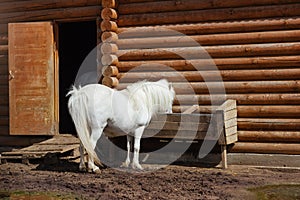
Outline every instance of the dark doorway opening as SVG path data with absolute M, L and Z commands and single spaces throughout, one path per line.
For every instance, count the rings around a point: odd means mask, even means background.
M 96 54 L 89 53 L 96 47 L 97 43 L 97 30 L 96 21 L 86 21 L 84 22 L 76 22 L 62 23 L 58 24 L 59 52 L 59 133 L 77 134 L 67 107 L 68 99 L 66 95 L 73 84 L 77 76 L 79 70 L 83 62 L 89 54 L 90 59 L 89 64 L 92 67 L 96 69 L 97 66 L 96 61 Z

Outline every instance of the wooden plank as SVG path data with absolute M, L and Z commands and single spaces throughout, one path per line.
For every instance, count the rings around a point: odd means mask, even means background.
M 177 113 L 173 113 L 171 114 L 167 114 L 165 115 L 161 114 L 154 116 L 153 115 L 152 121 L 161 121 L 178 122 L 187 122 L 204 123 L 209 123 L 211 119 L 211 115 L 207 114 L 187 114 Z
M 149 138 L 149 137 L 153 138 L 170 139 L 174 139 L 193 140 L 201 140 L 205 139 L 210 140 L 218 140 L 218 138 L 215 133 L 207 134 L 207 132 L 194 131 L 190 131 L 168 130 L 162 130 L 158 132 L 159 131 L 148 129 L 146 129 L 143 135 L 143 138 Z
M 232 126 L 234 127 L 225 128 L 225 135 L 226 137 L 229 136 L 233 135 L 237 135 L 237 126 Z
M 33 153 L 31 154 L 38 152 L 52 152 L 63 153 L 79 147 L 79 144 L 74 144 L 76 145 L 33 145 L 29 147 L 25 148 L 23 148 L 17 151 L 19 153 L 26 153 L 28 154 Z
M 230 119 L 224 122 L 224 126 L 225 128 L 229 128 L 235 126 L 237 126 L 237 118 L 233 118 L 231 119 Z
M 207 123 L 197 123 L 179 122 L 172 122 L 166 121 L 156 122 L 152 121 L 146 129 L 153 130 L 177 130 L 188 131 L 197 130 L 201 132 L 206 132 L 209 124 Z
M 227 145 L 232 144 L 238 141 L 238 135 L 236 134 L 232 134 L 234 135 L 226 136 L 226 143 Z
M 231 110 L 224 112 L 224 120 L 227 121 L 235 118 L 236 120 L 237 116 L 237 109 L 233 109 L 235 110 Z
M 236 100 L 229 99 L 225 101 L 217 110 L 217 111 L 219 110 L 224 112 L 225 114 L 228 110 L 229 111 L 236 109 L 237 105 L 236 104 Z
M 79 144 L 79 139 L 77 137 L 70 135 L 62 134 L 58 134 L 60 135 L 55 136 L 52 138 L 48 140 L 44 141 L 38 144 L 41 145 L 66 145 Z
M 198 110 L 199 108 L 199 106 L 198 105 L 194 105 L 192 106 L 183 112 L 183 114 L 190 114 Z

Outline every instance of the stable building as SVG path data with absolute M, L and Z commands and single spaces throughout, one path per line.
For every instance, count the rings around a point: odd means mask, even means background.
M 101 43 L 94 55 L 94 62 L 90 65 L 102 75 L 98 82 L 119 89 L 124 88 L 127 84 L 145 79 L 154 80 L 165 78 L 172 82 L 177 95 L 173 107 L 173 112 L 184 112 L 196 103 L 200 107 L 194 112 L 209 113 L 214 111 L 211 100 L 224 94 L 209 91 L 209 87 L 220 82 L 217 76 L 221 76 L 226 98 L 236 100 L 237 108 L 237 123 L 233 126 L 238 132 L 238 141 L 228 147 L 230 163 L 245 163 L 250 162 L 260 164 L 266 160 L 276 161 L 274 165 L 284 165 L 289 166 L 288 161 L 293 160 L 299 161 L 300 145 L 300 6 L 299 0 L 258 0 L 246 1 L 224 0 L 220 1 L 210 0 L 155 1 L 141 0 L 119 0 L 33 1 L 5 1 L 0 2 L 0 146 L 24 146 L 65 133 L 76 133 L 68 113 L 66 93 L 73 82 L 83 61 L 96 46 Z M 188 42 L 180 42 L 180 35 L 158 33 L 160 29 L 170 30 L 192 38 L 209 54 L 216 68 L 204 67 L 205 60 L 198 59 L 195 47 Z M 189 61 L 203 63 L 197 69 L 184 59 L 181 54 L 190 55 Z M 187 85 L 193 89 L 193 94 L 185 92 Z M 147 30 L 153 32 L 158 34 L 147 35 Z M 141 65 L 145 66 L 138 70 L 133 70 Z M 168 66 L 171 70 L 161 67 L 161 65 Z

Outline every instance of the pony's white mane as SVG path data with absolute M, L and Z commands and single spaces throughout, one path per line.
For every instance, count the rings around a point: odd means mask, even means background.
M 127 89 L 129 93 L 129 97 L 132 101 L 135 108 L 138 109 L 142 107 L 146 107 L 150 116 L 162 110 L 162 109 L 166 109 L 164 111 L 169 108 L 173 101 L 175 94 L 173 88 L 169 88 L 169 83 L 165 79 L 155 82 L 140 81 L 128 86 Z

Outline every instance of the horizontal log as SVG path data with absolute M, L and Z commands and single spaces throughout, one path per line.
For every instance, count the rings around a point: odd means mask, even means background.
M 300 111 L 299 113 L 300 107 L 299 105 L 288 106 L 290 105 L 273 105 L 269 106 L 263 105 L 265 106 L 238 106 L 237 111 L 238 109 L 238 117 L 288 117 L 293 118 L 300 117 Z
M 218 94 L 218 92 L 223 92 L 223 88 L 225 88 L 227 93 L 261 93 L 270 92 L 268 93 L 277 92 L 275 93 L 282 92 L 300 92 L 300 81 L 263 81 L 259 82 L 253 81 L 255 82 L 222 82 L 224 83 L 213 82 L 203 83 L 205 82 L 191 83 L 173 83 L 173 86 L 177 94 L 186 94 L 186 92 L 190 92 L 187 88 L 192 88 L 195 92 L 200 94 L 209 92 L 208 89 L 209 87 L 211 94 Z
M 104 66 L 111 65 L 115 65 L 113 66 L 117 65 L 117 64 L 119 61 L 117 56 L 112 54 L 106 54 L 102 56 L 101 61 Z
M 297 143 L 265 143 L 241 142 L 237 142 L 230 151 L 230 152 L 239 153 L 261 153 L 290 154 L 300 154 L 300 145 Z
M 104 76 L 102 80 L 102 84 L 107 86 L 113 88 L 117 86 L 119 82 L 117 78 L 115 77 L 110 77 Z
M 264 118 L 270 117 L 279 118 L 298 118 L 300 117 L 300 113 L 299 112 L 300 106 L 298 105 L 289 106 L 287 105 L 278 105 L 270 106 L 264 105 L 262 106 L 237 106 L 237 110 L 238 118 L 249 118 L 253 117 Z M 200 105 L 198 111 L 196 112 L 203 113 L 210 113 L 214 112 L 217 108 L 218 107 L 212 106 L 204 106 Z M 176 113 L 181 113 L 190 107 L 192 105 L 182 105 L 178 106 L 176 105 L 174 106 L 173 107 L 173 112 Z M 240 121 L 238 125 L 241 125 Z
M 8 95 L 9 94 L 5 95 L 0 94 L 0 106 L 7 106 L 8 108 L 9 103 L 9 99 Z
M 260 94 L 227 94 L 226 97 L 228 99 L 235 99 L 239 105 L 293 105 L 299 105 L 300 99 L 300 94 L 298 93 L 275 93 L 273 94 L 264 93 Z M 177 94 L 174 103 L 174 105 L 183 104 L 183 105 L 187 104 L 191 105 L 196 103 L 200 105 L 204 105 L 211 104 L 211 102 L 216 102 L 220 103 L 223 102 L 224 96 L 225 95 L 210 95 L 206 94 L 196 95 L 183 95 Z
M 132 3 L 147 2 L 151 2 L 154 0 L 118 0 L 119 4 L 127 4 Z
M 240 81 L 234 82 L 202 82 L 180 83 L 174 83 L 172 84 L 176 93 L 177 94 L 210 94 L 210 95 L 217 94 L 224 94 L 224 87 L 227 94 L 234 94 L 239 93 L 237 94 L 258 93 L 296 93 L 300 92 L 300 81 L 250 81 L 246 82 Z M 117 87 L 121 89 L 127 87 L 128 83 L 119 82 L 121 83 Z M 209 92 L 208 87 L 210 90 Z M 191 92 L 192 89 L 192 93 Z
M 115 8 L 116 6 L 116 1 L 114 0 L 102 0 L 102 7 L 107 8 Z
M 217 66 L 219 70 L 238 69 L 256 69 L 269 68 L 292 67 L 300 67 L 300 56 L 295 56 L 288 56 L 268 57 L 264 57 L 226 58 L 215 58 L 212 63 L 212 59 L 206 60 L 201 59 L 197 60 L 167 60 L 135 61 L 125 61 L 119 62 L 117 66 L 121 72 L 126 72 L 130 70 L 145 71 L 174 71 L 172 70 L 180 71 L 185 70 L 183 71 L 194 70 L 215 70 L 215 66 Z M 161 67 L 166 66 L 168 67 Z
M 102 43 L 101 48 L 101 53 L 104 54 L 115 54 L 118 50 L 118 46 L 116 44 L 110 43 Z
M 227 9 L 229 8 L 207 10 L 187 11 L 182 11 L 162 13 L 133 14 L 131 15 L 121 15 L 118 20 L 118 24 L 120 27 L 133 26 L 153 25 L 186 23 L 216 21 L 249 19 L 264 18 L 278 17 L 297 16 L 300 11 L 300 4 L 288 4 L 286 5 L 276 5 L 251 7 L 233 8 Z
M 104 32 L 106 31 L 111 32 L 116 32 L 118 28 L 118 26 L 116 22 L 108 20 L 103 20 L 100 25 L 101 31 Z
M 7 35 L 8 31 L 8 24 L 7 24 L 3 23 L 5 24 L 0 24 L 0 34 L 2 34 Z
M 3 55 L 0 54 L 0 65 L 3 66 L 8 66 L 8 55 L 7 54 Z
M 8 126 L 9 124 L 9 118 L 7 117 L 0 117 L 0 126 Z
M 4 92 L 7 94 L 1 93 L 0 94 L 0 106 L 8 106 L 9 97 L 8 96 L 8 92 Z M 7 88 L 8 84 L 8 82 L 5 87 Z
M 177 36 L 161 37 L 132 38 L 128 39 L 121 39 L 117 41 L 117 43 L 120 49 L 139 49 L 156 48 L 179 47 L 186 47 L 204 45 L 219 45 L 240 44 L 263 43 L 270 43 L 274 42 L 278 43 L 283 42 L 288 42 L 299 41 L 300 37 L 300 30 L 286 30 L 284 31 L 267 31 L 261 32 L 239 33 L 214 34 L 206 35 L 200 35 L 186 36 L 179 33 Z M 122 35 L 119 37 L 123 37 Z
M 8 73 L 4 74 L 1 74 L 1 69 L 0 72 L 0 85 L 7 85 L 8 83 L 9 78 Z
M 8 54 L 8 45 L 0 45 L 0 53 L 1 55 L 5 55 Z
M 239 130 L 248 131 L 298 131 L 300 126 L 300 119 L 299 119 L 292 117 L 293 118 L 286 119 L 266 118 L 239 118 L 238 121 L 238 128 Z
M 15 22 L 27 21 L 56 20 L 66 19 L 79 18 L 87 18 L 87 17 L 95 19 L 98 14 L 101 7 L 100 5 L 96 6 L 77 7 L 73 8 L 61 8 L 46 10 L 40 10 L 28 12 L 5 13 L 0 13 L 0 20 L 2 23 Z
M 0 85 L 0 96 L 8 96 L 8 91 L 9 91 L 8 87 L 8 83 L 7 85 Z
M 0 13 L 1 13 L 22 12 L 27 11 L 43 10 L 60 8 L 81 7 L 90 6 L 94 6 L 99 5 L 99 0 L 88 0 L 90 1 L 75 0 L 64 2 L 60 0 L 46 0 L 42 1 L 36 0 L 29 0 L 31 1 L 26 1 L 10 2 L 1 2 L 0 5 Z
M 0 116 L 3 117 L 7 117 L 9 114 L 9 107 L 7 106 L 0 106 Z
M 5 141 L 4 141 L 2 137 L 4 136 L 5 138 L 8 134 L 9 136 L 9 126 L 0 126 L 0 145 L 3 146 L 9 146 L 10 144 Z M 14 142 L 11 146 L 15 145 L 15 140 Z
M 101 12 L 101 18 L 105 20 L 117 19 L 118 15 L 116 11 L 117 10 L 115 10 L 111 8 L 103 8 Z
M 126 82 L 132 82 L 138 80 L 142 80 L 146 79 L 150 81 L 151 80 L 157 80 L 163 78 L 167 79 L 172 82 L 180 82 L 187 81 L 191 82 L 204 81 L 216 81 L 220 80 L 227 81 L 247 81 L 247 80 L 251 81 L 258 80 L 258 81 L 265 80 L 297 80 L 300 76 L 300 68 L 294 68 L 292 69 L 282 69 L 260 70 L 237 70 L 215 71 L 190 71 L 168 72 L 139 72 L 119 73 L 118 77 L 121 81 Z
M 8 66 L 6 65 L 2 65 L 4 64 L 0 65 L 0 75 L 8 75 Z M 0 63 L 1 61 L 1 54 L 0 56 Z M 8 80 L 4 77 L 1 78 L 5 78 L 3 79 Z
M 7 45 L 8 43 L 8 37 L 7 33 L 3 33 L 1 34 L 0 32 L 0 45 Z
M 298 131 L 239 131 L 238 134 L 238 140 L 242 142 L 299 142 L 300 140 L 300 132 Z
M 172 12 L 177 11 L 200 10 L 206 9 L 225 8 L 229 8 L 250 6 L 273 5 L 283 4 L 282 0 L 268 0 L 260 1 L 258 0 L 244 1 L 226 0 L 228 1 L 216 0 L 204 0 L 200 1 L 194 0 L 188 0 L 177 2 L 179 1 L 172 1 L 167 1 L 145 2 L 132 3 L 130 4 L 122 3 L 118 6 L 118 10 L 120 14 L 128 14 L 147 13 Z M 298 3 L 298 0 L 289 0 L 284 3 Z
M 115 66 L 107 66 L 105 67 L 104 68 L 102 74 L 105 76 L 117 76 L 119 72 L 118 73 L 118 68 Z
M 149 49 L 127 50 L 120 50 L 117 54 L 120 61 L 148 60 L 174 59 L 179 59 L 183 58 L 187 60 L 190 59 L 209 59 L 209 56 L 213 58 L 234 57 L 262 56 L 287 55 L 297 55 L 300 50 L 300 44 L 295 42 L 296 43 L 280 43 L 258 44 L 235 45 L 215 46 L 196 47 L 174 48 L 167 48 Z
M 106 43 L 115 42 L 118 40 L 118 36 L 115 32 L 107 31 L 102 33 L 101 34 L 101 38 L 102 42 L 108 42 Z
M 236 21 L 214 22 L 209 22 L 188 24 L 172 25 L 168 25 L 152 26 L 142 27 L 137 29 L 133 27 L 119 27 L 117 32 L 123 34 L 120 34 L 122 38 L 133 37 L 152 37 L 157 36 L 159 37 L 171 35 L 178 35 L 177 31 L 182 34 L 189 35 L 202 35 L 206 34 L 227 33 L 245 32 L 260 31 L 271 31 L 295 29 L 300 29 L 300 18 L 298 17 L 289 18 L 285 17 L 281 17 L 283 18 L 267 19 L 243 20 Z M 174 30 L 172 31 L 167 31 L 165 30 Z

